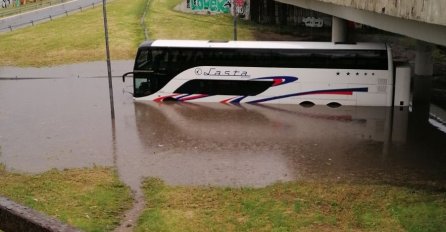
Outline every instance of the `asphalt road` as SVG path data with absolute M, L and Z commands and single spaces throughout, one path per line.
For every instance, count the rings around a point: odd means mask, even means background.
M 93 7 L 97 5 L 102 3 L 102 0 L 74 0 L 68 2 L 28 12 L 3 18 L 0 19 L 0 32 L 7 32 L 16 29 L 34 25 L 35 24 L 51 20 L 55 18 L 60 17 L 67 16 L 71 12 L 78 11 L 86 8 Z

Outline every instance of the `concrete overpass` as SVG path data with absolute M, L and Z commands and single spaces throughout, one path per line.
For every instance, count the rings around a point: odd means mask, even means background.
M 416 76 L 432 76 L 433 72 L 433 65 L 432 54 L 433 44 L 446 46 L 446 10 L 446 1 L 442 0 L 275 0 L 275 1 L 299 7 L 324 13 L 333 16 L 332 27 L 332 42 L 342 42 L 347 40 L 347 31 L 346 20 L 348 20 L 391 32 L 414 38 L 419 40 L 417 50 L 415 61 L 415 68 L 414 72 Z M 418 97 L 423 101 L 427 100 L 426 94 L 416 92 L 429 92 L 430 86 L 430 82 L 416 77 L 415 82 L 416 87 L 414 94 L 420 96 L 426 97 Z
M 384 30 L 407 36 L 431 43 L 446 46 L 446 15 L 441 13 L 446 11 L 446 1 L 442 0 L 276 0 L 276 1 L 320 12 L 334 16 L 338 18 L 349 20 Z

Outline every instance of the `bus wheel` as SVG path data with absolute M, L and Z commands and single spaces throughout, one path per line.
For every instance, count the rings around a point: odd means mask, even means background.
M 337 108 L 342 106 L 340 103 L 336 102 L 331 102 L 327 104 L 328 107 L 333 108 Z
M 299 104 L 303 107 L 309 108 L 307 107 L 313 107 L 315 104 L 313 102 L 309 101 L 304 101 Z

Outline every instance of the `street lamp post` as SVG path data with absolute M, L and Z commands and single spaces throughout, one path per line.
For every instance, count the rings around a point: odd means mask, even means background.
M 107 66 L 108 75 L 109 89 L 110 101 L 111 113 L 111 117 L 113 121 L 115 119 L 114 106 L 113 96 L 112 77 L 111 70 L 110 55 L 109 48 L 108 29 L 107 21 L 106 8 L 106 0 L 103 0 L 103 12 L 104 24 L 105 40 L 106 46 Z
M 233 6 L 234 22 L 234 39 L 236 42 L 237 38 L 237 19 L 238 21 L 237 17 L 236 2 L 236 0 L 233 0 L 232 6 Z

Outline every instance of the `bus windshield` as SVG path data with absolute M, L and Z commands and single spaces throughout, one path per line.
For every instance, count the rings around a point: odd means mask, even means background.
M 135 70 L 150 70 L 152 61 L 152 57 L 150 52 L 148 51 L 150 50 L 141 50 L 138 55 L 135 65 Z

